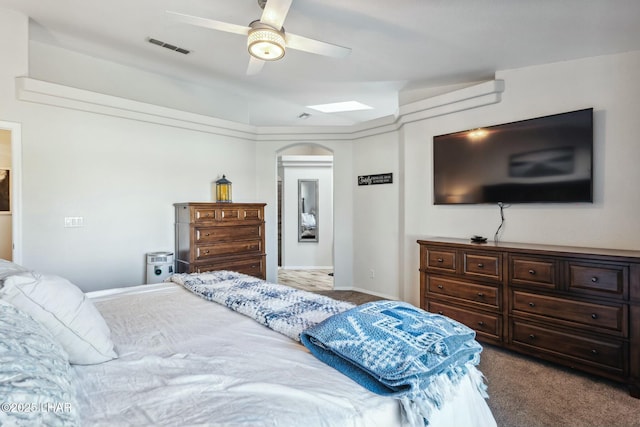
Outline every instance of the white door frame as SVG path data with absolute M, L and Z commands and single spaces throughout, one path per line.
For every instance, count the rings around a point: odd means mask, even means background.
M 11 135 L 11 199 L 12 237 L 12 261 L 18 264 L 22 264 L 22 196 L 21 192 L 22 186 L 22 163 L 21 124 L 12 122 L 0 121 L 0 129 L 10 131 Z

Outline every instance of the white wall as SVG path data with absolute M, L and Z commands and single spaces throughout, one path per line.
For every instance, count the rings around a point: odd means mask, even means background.
M 292 269 L 324 268 L 328 269 L 333 268 L 333 176 L 332 159 L 327 156 L 282 156 L 283 174 L 283 201 L 282 224 L 283 233 L 282 240 L 282 267 Z M 307 180 L 318 180 L 318 197 L 319 201 L 318 218 L 318 241 L 298 241 L 298 183 L 300 179 Z
M 419 283 L 418 267 L 419 259 L 417 239 L 429 236 L 466 237 L 477 234 L 492 238 L 500 222 L 498 206 L 433 206 L 432 201 L 432 139 L 435 135 L 590 107 L 594 107 L 594 184 L 595 200 L 593 204 L 555 204 L 513 205 L 505 210 L 506 224 L 500 240 L 507 241 L 640 250 L 640 222 L 637 218 L 640 207 L 640 193 L 634 186 L 640 179 L 640 170 L 637 166 L 640 153 L 636 129 L 637 119 L 640 115 L 640 88 L 637 77 L 640 73 L 640 52 L 628 53 L 497 72 L 496 77 L 505 81 L 505 89 L 500 103 L 405 125 L 402 162 L 405 174 L 404 203 L 403 217 L 405 256 L 402 267 L 407 275 L 404 282 L 404 299 L 418 303 Z
M 192 131 L 70 110 L 31 104 L 23 118 L 23 177 L 24 266 L 64 276 L 87 291 L 117 285 L 123 286 L 144 283 L 146 252 L 174 250 L 174 221 L 173 202 L 212 201 L 212 183 L 224 173 L 233 183 L 233 201 L 255 201 L 254 143 Z M 84 217 L 84 227 L 64 228 L 64 217 Z
M 355 208 L 353 220 L 354 236 L 354 288 L 389 298 L 400 298 L 400 284 L 399 267 L 400 263 L 399 216 L 402 209 L 400 202 L 400 185 L 398 139 L 398 132 L 391 132 L 354 141 L 354 174 L 348 185 L 353 187 Z M 361 175 L 373 175 L 382 173 L 393 173 L 393 183 L 362 186 L 357 185 L 357 177 Z

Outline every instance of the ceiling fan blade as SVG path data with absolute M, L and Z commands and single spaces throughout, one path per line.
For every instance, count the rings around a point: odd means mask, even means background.
M 248 35 L 250 28 L 248 27 L 205 18 L 194 16 L 172 11 L 165 11 L 169 14 L 174 16 L 178 20 L 184 23 L 221 31 L 243 35 Z
M 263 67 L 265 62 L 265 61 L 256 58 L 250 55 L 250 59 L 247 70 L 247 75 L 254 75 L 259 73 Z
M 287 48 L 290 48 L 307 52 L 331 57 L 342 58 L 348 56 L 351 52 L 350 48 L 340 46 L 304 37 L 289 33 L 285 33 L 286 44 Z
M 261 22 L 279 30 L 282 28 L 285 19 L 292 3 L 292 0 L 267 0 L 260 20 Z

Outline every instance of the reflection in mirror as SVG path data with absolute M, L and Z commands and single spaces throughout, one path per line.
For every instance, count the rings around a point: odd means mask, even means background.
M 318 242 L 318 179 L 313 180 L 299 179 L 298 184 L 299 227 L 298 228 L 299 232 L 298 239 L 299 242 Z

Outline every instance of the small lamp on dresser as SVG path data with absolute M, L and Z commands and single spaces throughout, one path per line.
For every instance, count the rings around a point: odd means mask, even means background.
M 216 201 L 224 203 L 232 203 L 232 183 L 228 180 L 224 174 L 221 178 L 216 181 Z

